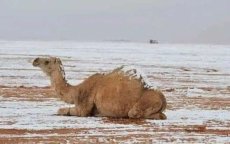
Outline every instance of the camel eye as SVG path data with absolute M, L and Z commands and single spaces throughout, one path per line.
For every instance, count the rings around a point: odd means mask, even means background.
M 49 61 L 45 61 L 45 65 L 48 65 L 49 63 Z

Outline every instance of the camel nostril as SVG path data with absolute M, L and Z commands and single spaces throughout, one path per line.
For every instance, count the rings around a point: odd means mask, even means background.
M 39 65 L 38 60 L 39 62 L 39 58 L 36 58 L 33 62 L 33 66 L 38 66 Z

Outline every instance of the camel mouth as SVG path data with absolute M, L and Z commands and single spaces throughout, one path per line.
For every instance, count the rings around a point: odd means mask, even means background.
M 39 58 L 36 58 L 33 62 L 33 66 L 35 67 L 39 66 L 39 61 L 38 63 Z

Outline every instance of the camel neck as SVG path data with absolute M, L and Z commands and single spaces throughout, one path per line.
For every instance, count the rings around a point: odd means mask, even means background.
M 52 72 L 51 77 L 51 84 L 53 88 L 54 88 L 58 95 L 62 97 L 62 96 L 68 92 L 69 85 L 66 80 L 65 77 L 60 70 L 55 70 L 57 71 Z

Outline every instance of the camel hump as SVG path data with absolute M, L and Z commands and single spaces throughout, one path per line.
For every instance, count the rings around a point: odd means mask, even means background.
M 130 79 L 136 79 L 138 80 L 143 84 L 144 88 L 152 89 L 156 89 L 155 88 L 148 80 L 146 75 L 139 69 L 133 66 L 127 66 L 123 65 L 123 66 L 117 68 L 112 71 L 112 73 L 118 73 L 123 75 L 129 78 Z

